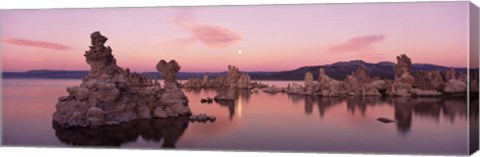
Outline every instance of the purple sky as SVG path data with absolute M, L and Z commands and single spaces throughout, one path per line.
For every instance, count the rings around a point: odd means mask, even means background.
M 137 71 L 155 71 L 155 65 L 161 59 L 176 59 L 182 67 L 182 71 L 224 71 L 230 63 L 246 71 L 270 71 L 294 69 L 306 65 L 317 65 L 359 59 L 370 62 L 389 61 L 395 62 L 398 54 L 406 53 L 414 63 L 430 63 L 448 66 L 465 67 L 468 53 L 468 2 L 422 2 L 415 3 L 332 4 L 302 5 L 221 6 L 201 7 L 118 8 L 114 9 L 66 9 L 44 10 L 2 10 L 0 17 L 0 51 L 2 55 L 3 71 L 23 71 L 40 69 L 89 70 L 82 53 L 87 50 L 90 43 L 89 35 L 94 31 L 99 31 L 110 39 L 106 43 L 111 46 L 119 65 Z

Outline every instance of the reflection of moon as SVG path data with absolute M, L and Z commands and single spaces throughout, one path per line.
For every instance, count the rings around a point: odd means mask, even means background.
M 242 50 L 238 50 L 238 54 L 242 54 L 243 53 Z

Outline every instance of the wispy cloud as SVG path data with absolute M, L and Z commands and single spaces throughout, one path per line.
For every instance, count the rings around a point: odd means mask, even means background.
M 372 49 L 371 45 L 375 43 L 383 41 L 386 37 L 383 35 L 370 35 L 368 36 L 362 36 L 349 39 L 346 43 L 345 43 L 330 47 L 328 50 L 328 51 L 333 52 L 353 52 L 365 50 Z
M 188 9 L 182 9 L 178 10 L 177 14 L 175 14 L 171 21 L 173 25 L 189 33 L 190 35 L 189 37 L 185 37 L 175 40 L 184 43 L 190 43 L 193 41 L 198 41 L 207 46 L 212 47 L 225 47 L 234 44 L 242 39 L 240 34 L 225 27 L 203 22 L 199 22 L 197 17 L 200 10 L 193 8 Z
M 49 49 L 56 50 L 62 50 L 62 51 L 71 49 L 71 47 L 61 44 L 48 42 L 42 41 L 30 40 L 26 39 L 12 38 L 6 38 L 2 40 L 3 43 L 20 46 L 33 47 Z
M 204 44 L 208 46 L 219 47 L 227 46 L 232 44 L 240 40 L 241 40 L 241 38 L 239 34 L 223 27 L 218 26 L 204 25 L 198 25 L 189 29 L 188 30 L 193 37 L 197 39 Z

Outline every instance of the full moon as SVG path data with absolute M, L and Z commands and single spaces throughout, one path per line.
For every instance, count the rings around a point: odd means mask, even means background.
M 242 50 L 238 50 L 237 52 L 238 54 L 242 54 L 243 53 Z

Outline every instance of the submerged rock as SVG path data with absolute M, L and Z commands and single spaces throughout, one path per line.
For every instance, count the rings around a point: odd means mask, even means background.
M 209 97 L 205 98 L 203 98 L 199 101 L 202 103 L 210 103 L 208 104 L 213 103 L 213 99 Z
M 396 121 L 386 118 L 380 117 L 382 118 L 378 118 L 377 120 L 384 123 L 395 123 Z
M 161 118 L 183 116 L 191 115 L 188 105 L 188 100 L 179 87 L 175 79 L 176 73 L 180 70 L 180 66 L 174 60 L 167 63 L 163 60 L 158 63 L 157 69 L 165 79 L 165 88 L 161 88 L 158 82 L 136 73 L 131 73 L 129 69 L 124 69 L 116 65 L 116 60 L 112 54 L 112 48 L 103 46 L 108 39 L 98 32 L 94 32 L 91 36 L 91 43 L 90 50 L 86 51 L 84 55 L 91 69 L 88 75 L 84 78 L 79 86 L 67 87 L 68 96 L 61 96 L 56 106 L 56 110 L 53 114 L 53 121 L 56 125 L 64 127 L 92 127 L 122 123 L 130 121 L 134 119 L 140 119 L 156 117 Z

